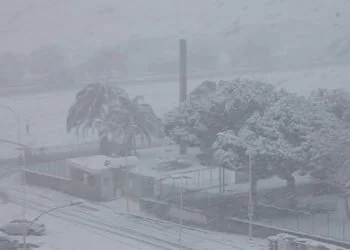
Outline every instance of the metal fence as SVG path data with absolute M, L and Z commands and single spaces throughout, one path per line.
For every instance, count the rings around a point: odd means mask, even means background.
M 218 193 L 212 192 L 208 192 L 204 187 L 212 187 L 218 183 L 218 179 L 213 177 L 212 181 L 200 176 L 205 176 L 204 171 L 211 171 L 204 168 L 200 171 L 181 172 L 193 177 L 192 179 L 169 179 L 160 181 L 153 177 L 148 177 L 133 173 L 129 173 L 128 177 L 130 181 L 130 192 L 139 197 L 148 198 L 154 198 L 169 202 L 176 203 L 180 203 L 180 193 L 183 193 L 183 203 L 185 207 L 199 209 L 209 212 L 216 207 L 220 207 L 228 205 L 219 205 L 217 199 Z M 259 204 L 263 207 L 264 211 L 271 209 L 274 216 L 263 217 L 256 218 L 256 221 L 266 225 L 308 234 L 315 235 L 332 239 L 344 241 L 350 241 L 350 221 L 342 218 L 334 212 L 324 213 L 310 213 L 302 211 L 284 209 L 276 207 L 270 208 L 265 205 Z M 285 210 L 278 216 L 276 210 Z M 179 173 L 173 176 L 175 177 L 182 174 Z M 203 202 L 197 203 L 200 199 Z M 227 209 L 234 209 L 234 206 Z M 223 213 L 222 216 L 229 216 Z M 245 197 L 239 197 L 245 200 Z M 236 203 L 239 201 L 237 197 Z M 231 196 L 231 202 L 233 201 Z
M 274 219 L 271 218 L 267 219 L 263 219 L 259 222 L 272 226 L 278 227 L 295 231 L 305 233 L 312 235 L 318 235 L 324 237 L 330 238 L 343 241 L 350 241 L 350 222 L 345 218 L 341 218 L 333 213 L 328 213 L 324 214 L 314 214 L 308 215 L 304 214 L 292 215 L 286 217 L 282 217 Z

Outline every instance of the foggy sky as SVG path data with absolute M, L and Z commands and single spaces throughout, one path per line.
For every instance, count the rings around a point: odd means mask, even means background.
M 205 35 L 214 38 L 238 40 L 249 32 L 256 30 L 267 30 L 286 40 L 295 39 L 294 43 L 300 43 L 299 47 L 304 41 L 313 44 L 321 43 L 327 40 L 343 36 L 350 22 L 350 4 L 348 0 L 323 1 L 319 0 L 217 0 L 49 0 L 0 0 L 0 51 L 10 50 L 21 52 L 28 52 L 38 48 L 42 45 L 55 44 L 69 48 L 88 48 L 114 44 L 127 39 L 133 35 L 137 37 L 184 37 L 188 38 Z

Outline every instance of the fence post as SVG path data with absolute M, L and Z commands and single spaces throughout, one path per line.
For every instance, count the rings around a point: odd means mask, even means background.
M 330 214 L 328 211 L 327 216 L 327 236 L 330 237 Z
M 300 231 L 300 214 L 298 214 L 297 219 L 297 230 Z
M 342 223 L 342 240 L 345 241 L 346 240 L 345 233 L 345 228 L 346 222 L 343 218 Z
M 196 172 L 198 173 L 197 176 L 197 187 L 199 190 L 200 186 L 200 171 Z
M 311 220 L 312 228 L 312 233 L 314 234 L 315 229 L 314 222 L 314 215 L 312 212 L 311 217 L 312 222 Z
M 210 166 L 210 187 L 211 189 L 213 185 L 212 180 L 213 182 L 213 168 L 214 167 Z

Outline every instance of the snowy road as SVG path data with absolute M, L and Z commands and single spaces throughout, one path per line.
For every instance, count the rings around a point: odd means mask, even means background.
M 67 209 L 54 212 L 52 215 L 78 225 L 89 228 L 99 233 L 108 233 L 114 236 L 116 240 L 139 249 L 140 244 L 151 248 L 148 249 L 162 249 L 171 250 L 179 248 L 179 227 L 175 224 L 157 220 L 153 220 L 145 218 L 141 218 L 125 214 L 117 213 L 113 210 L 104 206 L 92 203 L 88 203 L 83 207 L 74 207 Z M 255 246 L 248 246 L 246 241 L 239 236 L 235 236 L 187 228 L 182 228 L 182 241 L 183 249 L 189 250 L 218 249 L 222 250 L 231 249 L 262 249 Z M 27 206 L 38 211 L 44 211 L 53 207 L 58 206 L 66 202 L 49 195 L 43 195 L 44 192 L 37 190 L 30 190 L 27 194 Z M 12 201 L 22 205 L 22 197 L 21 188 L 14 186 L 6 186 L 6 191 L 10 196 Z

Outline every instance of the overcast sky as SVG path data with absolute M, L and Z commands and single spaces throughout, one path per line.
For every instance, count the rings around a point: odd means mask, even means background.
M 0 0 L 0 50 L 30 51 L 42 45 L 49 44 L 56 44 L 72 48 L 86 48 L 114 44 L 133 35 L 144 37 L 184 37 L 189 38 L 200 35 L 224 37 L 228 35 L 234 39 L 244 35 L 246 30 L 259 30 L 262 25 L 264 29 L 269 29 L 281 36 L 288 34 L 293 37 L 309 35 L 315 32 L 315 40 L 319 41 L 323 37 L 335 36 L 344 34 L 350 23 L 350 5 L 349 0 Z

